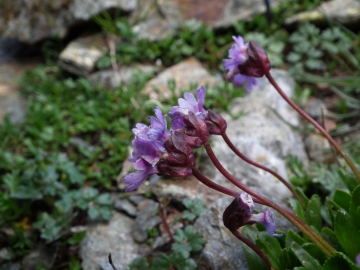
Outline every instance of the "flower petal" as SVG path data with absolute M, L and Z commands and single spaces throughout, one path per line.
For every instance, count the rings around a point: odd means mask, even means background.
M 257 214 L 253 214 L 249 220 L 247 221 L 252 222 L 257 222 L 262 224 L 265 226 L 267 233 L 275 237 L 280 237 L 283 235 L 279 234 L 275 234 L 276 228 L 275 221 L 271 210 L 270 210 L 265 211 L 265 212 Z

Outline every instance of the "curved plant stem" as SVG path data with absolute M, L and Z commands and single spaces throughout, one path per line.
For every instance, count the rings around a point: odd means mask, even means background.
M 319 235 L 314 231 L 304 222 L 291 212 L 276 204 L 262 195 L 257 193 L 240 182 L 227 171 L 221 164 L 213 152 L 211 148 L 209 143 L 205 143 L 204 146 L 208 155 L 215 166 L 227 179 L 233 183 L 237 183 L 236 185 L 244 191 L 260 201 L 261 203 L 270 207 L 276 210 L 286 218 L 292 223 L 311 240 L 314 244 L 318 246 L 321 251 L 328 257 L 335 255 L 336 250 L 329 244 Z
M 232 231 L 231 231 L 233 235 L 243 242 L 248 246 L 255 252 L 259 255 L 271 270 L 275 270 L 266 254 L 261 250 L 253 243 L 248 239 L 241 234 L 238 230 L 234 230 Z
M 165 230 L 173 243 L 175 243 L 176 242 L 173 236 L 173 233 L 172 233 L 168 223 L 166 219 L 165 212 L 165 210 L 162 204 L 162 202 L 160 202 L 159 205 L 159 214 L 163 224 Z
M 222 136 L 224 140 L 234 153 L 243 160 L 248 163 L 263 170 L 268 172 L 280 180 L 293 194 L 296 199 L 300 202 L 304 209 L 305 209 L 305 204 L 301 198 L 296 192 L 292 185 L 282 177 L 279 174 L 263 165 L 260 164 L 250 159 L 241 153 L 233 144 L 225 132 L 222 135 Z
M 197 168 L 193 167 L 192 168 L 192 172 L 195 177 L 201 182 L 207 186 L 213 189 L 225 194 L 234 197 L 238 197 L 240 194 L 238 192 L 234 191 L 222 186 L 217 184 L 213 182 L 202 174 Z
M 333 139 L 325 129 L 306 113 L 300 108 L 288 97 L 286 95 L 275 81 L 271 75 L 270 72 L 266 72 L 265 75 L 267 77 L 269 81 L 275 88 L 288 104 L 294 108 L 299 114 L 309 122 L 316 128 L 327 138 L 330 143 L 339 153 L 345 160 L 348 164 L 360 182 L 360 173 L 358 169 L 357 169 L 355 165 L 345 152 L 341 149 L 340 145 Z

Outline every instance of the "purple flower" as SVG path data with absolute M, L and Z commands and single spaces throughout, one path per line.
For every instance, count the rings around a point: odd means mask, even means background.
M 277 237 L 282 236 L 279 234 L 275 234 L 276 228 L 275 222 L 273 218 L 272 211 L 268 210 L 262 213 L 257 214 L 253 214 L 255 206 L 252 198 L 248 193 L 242 192 L 239 197 L 235 198 L 233 202 L 225 209 L 223 216 L 224 225 L 231 231 L 237 230 L 240 227 L 246 225 L 250 225 L 256 222 L 263 224 L 270 235 Z
M 132 130 L 135 136 L 135 138 L 132 143 L 134 150 L 132 156 L 133 157 L 128 159 L 135 164 L 135 172 L 128 174 L 124 179 L 124 183 L 127 184 L 125 191 L 132 191 L 139 187 L 144 180 L 151 175 L 158 173 L 156 166 L 160 159 L 166 152 L 164 145 L 166 139 L 169 135 L 165 118 L 160 109 L 156 107 L 155 112 L 156 117 L 149 117 L 150 121 L 150 126 L 140 123 L 136 124 L 136 128 Z
M 356 257 L 356 262 L 359 267 L 360 265 L 360 252 Z
M 273 214 L 271 210 L 267 210 L 267 211 L 257 214 L 253 214 L 249 220 L 247 221 L 250 222 L 255 222 L 263 224 L 265 226 L 267 233 L 271 235 L 276 237 L 280 237 L 282 236 L 281 234 L 277 234 L 275 233 L 276 229 L 275 220 L 274 222 Z
M 257 81 L 254 77 L 245 75 L 240 73 L 239 66 L 245 63 L 249 57 L 248 52 L 248 48 L 249 44 L 244 42 L 242 37 L 240 36 L 237 37 L 233 36 L 235 42 L 229 50 L 228 55 L 229 59 L 223 59 L 223 65 L 225 70 L 228 70 L 227 79 L 230 82 L 234 83 L 235 86 L 240 87 L 246 83 L 246 88 L 248 92 L 252 92 L 252 87 L 257 85 Z
M 178 102 L 179 106 L 173 106 L 169 114 L 170 118 L 171 118 L 172 124 L 171 130 L 176 130 L 182 128 L 186 126 L 182 118 L 189 113 L 189 111 L 193 112 L 196 116 L 203 120 L 205 119 L 206 115 L 206 111 L 203 106 L 205 98 L 206 90 L 204 86 L 202 86 L 197 89 L 196 93 L 197 101 L 193 94 L 187 92 L 184 94 L 184 98 L 179 98 Z

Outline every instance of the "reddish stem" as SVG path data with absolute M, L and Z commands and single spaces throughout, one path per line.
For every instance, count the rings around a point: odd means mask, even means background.
M 222 193 L 233 197 L 238 197 L 240 194 L 238 192 L 234 191 L 222 186 L 217 184 L 213 182 L 202 174 L 197 168 L 193 167 L 192 168 L 192 172 L 195 177 L 201 182 L 207 186 Z
M 159 214 L 162 221 L 162 223 L 164 227 L 165 230 L 169 236 L 172 242 L 175 243 L 175 240 L 173 236 L 173 233 L 172 233 L 170 228 L 167 222 L 165 214 L 165 209 L 163 207 L 161 201 L 159 204 Z
M 227 144 L 235 154 L 239 156 L 241 159 L 250 164 L 263 170 L 268 172 L 280 180 L 293 194 L 296 198 L 302 205 L 304 207 L 306 206 L 305 205 L 301 198 L 296 192 L 295 190 L 288 181 L 287 181 L 276 172 L 263 165 L 260 164 L 250 159 L 241 153 L 233 144 L 225 132 L 221 135 Z
M 241 234 L 238 230 L 235 230 L 231 231 L 233 235 L 243 242 L 248 246 L 255 252 L 259 255 L 271 270 L 275 270 L 266 254 L 261 250 L 252 242 Z
M 285 101 L 291 106 L 304 118 L 309 122 L 316 128 L 327 138 L 330 143 L 340 154 L 345 160 L 348 164 L 360 182 L 360 173 L 358 169 L 357 169 L 355 165 L 347 155 L 341 148 L 339 144 L 333 139 L 325 129 L 312 118 L 305 112 L 300 108 L 288 97 L 286 95 L 275 81 L 271 75 L 269 71 L 268 70 L 265 74 L 265 75 L 269 81 L 275 88 Z
M 335 254 L 336 250 L 314 231 L 304 222 L 295 215 L 286 209 L 276 204 L 267 198 L 257 193 L 240 182 L 229 173 L 221 164 L 213 152 L 208 142 L 204 146 L 206 150 L 208 155 L 215 166 L 228 180 L 235 184 L 239 187 L 244 191 L 260 201 L 261 203 L 270 207 L 276 210 L 296 226 L 301 231 L 315 244 L 324 252 L 324 254 L 330 257 Z

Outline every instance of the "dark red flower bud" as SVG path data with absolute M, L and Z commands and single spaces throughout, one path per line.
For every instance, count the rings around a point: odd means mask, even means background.
M 157 166 L 157 168 L 159 172 L 159 174 L 174 177 L 187 177 L 192 175 L 192 171 L 191 168 L 187 167 L 175 166 L 170 165 L 165 162 L 160 162 Z
M 186 155 L 182 153 L 173 152 L 169 152 L 163 157 L 166 162 L 171 165 L 182 166 L 186 166 L 188 163 Z
M 247 49 L 248 57 L 246 61 L 238 66 L 240 73 L 244 75 L 255 77 L 261 77 L 271 69 L 271 64 L 266 53 L 264 49 L 255 42 L 254 41 L 250 41 Z
M 203 143 L 207 143 L 209 138 L 209 132 L 206 125 L 205 121 L 196 116 L 193 112 L 189 111 L 189 114 L 185 116 L 184 117 L 184 122 L 188 127 L 196 129 L 197 135 L 202 142 Z
M 207 118 L 205 121 L 207 125 L 209 133 L 215 135 L 220 135 L 226 132 L 227 124 L 225 120 L 221 115 L 214 112 L 210 110 L 208 110 Z
M 251 196 L 245 193 L 241 193 L 240 196 L 236 197 L 233 201 L 225 210 L 223 214 L 223 220 L 225 227 L 229 229 L 231 231 L 236 230 L 242 226 L 253 223 L 254 222 L 248 222 L 251 216 L 254 209 L 254 205 Z

